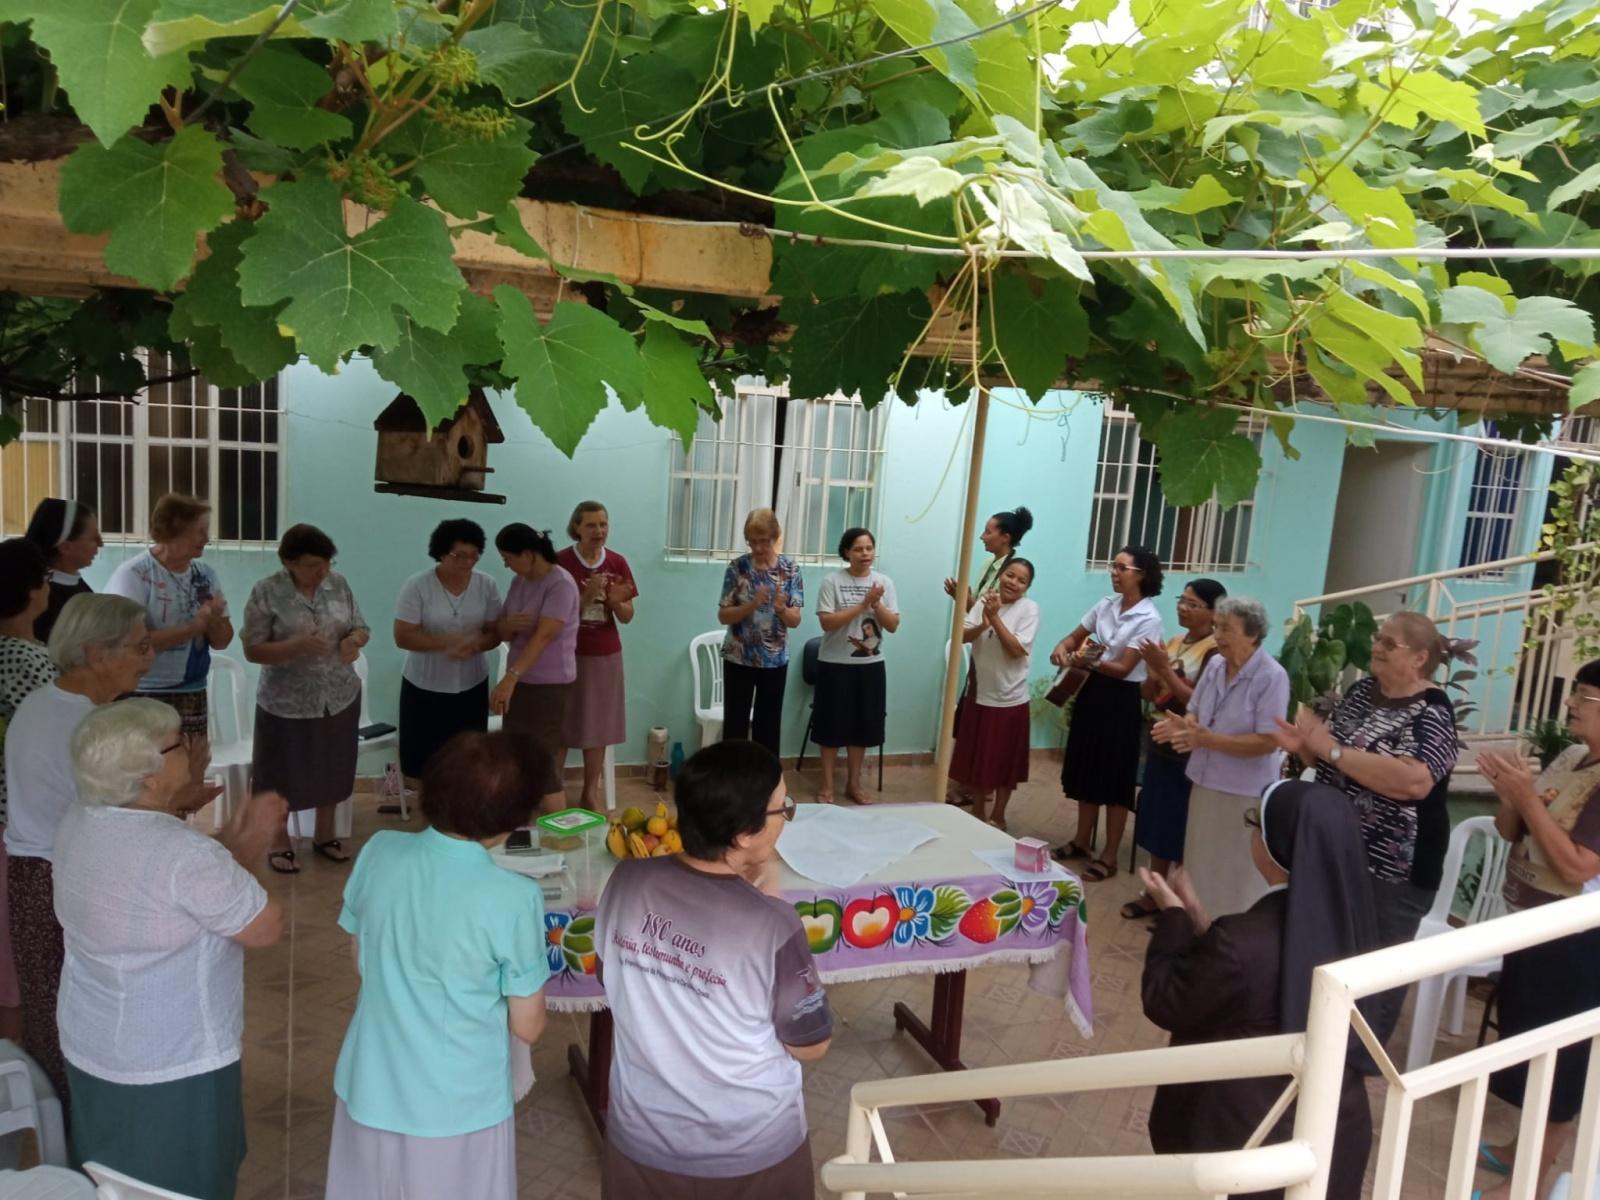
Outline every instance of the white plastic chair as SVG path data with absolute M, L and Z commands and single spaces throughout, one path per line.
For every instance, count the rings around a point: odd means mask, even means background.
M 360 684 L 359 727 L 364 728 L 372 723 L 369 704 L 368 666 L 364 651 L 360 651 L 353 665 Z M 289 813 L 288 824 L 291 838 L 310 838 L 314 835 L 315 809 L 309 809 Z M 354 795 L 339 803 L 335 809 L 335 837 L 342 839 L 352 837 Z M 359 742 L 359 753 L 393 749 L 397 746 L 397 733 L 392 731 Z M 402 818 L 410 816 L 402 794 Z
M 607 811 L 615 810 L 616 804 L 615 762 L 615 747 L 606 747 L 603 768 L 603 789 Z M 491 674 L 491 687 L 503 677 L 509 661 L 509 643 L 500 646 L 497 670 Z M 503 726 L 503 716 L 496 714 L 490 714 L 487 727 L 489 732 L 499 731 Z M 565 762 L 561 766 L 564 775 Z
M 700 749 L 721 740 L 724 717 L 724 692 L 722 647 L 727 631 L 719 629 L 696 636 L 689 644 L 692 672 L 695 716 L 700 728 Z M 709 691 L 705 685 L 709 680 Z
M 1431 910 L 1420 922 L 1416 939 L 1438 935 L 1455 928 L 1449 920 L 1468 846 L 1476 839 L 1483 841 L 1483 858 L 1478 886 L 1465 920 L 1471 925 L 1504 915 L 1503 882 L 1510 847 L 1498 834 L 1492 816 L 1478 816 L 1463 821 L 1452 830 L 1440 884 Z M 1405 1070 L 1411 1071 L 1430 1063 L 1447 992 L 1449 1001 L 1448 1026 L 1453 1035 L 1462 1033 L 1467 979 L 1486 976 L 1500 969 L 1502 960 L 1497 957 L 1418 981 Z
M 14 1135 L 30 1129 L 34 1131 L 40 1160 L 48 1166 L 68 1167 L 70 1163 L 60 1102 L 49 1079 L 35 1061 L 14 1042 L 0 1038 L 0 1137 L 8 1165 L 15 1166 L 20 1158 Z
M 97 1189 L 83 1174 L 69 1168 L 45 1165 L 39 1165 L 23 1171 L 0 1168 L 0 1200 L 97 1200 Z
M 99 1200 L 199 1200 L 197 1198 L 142 1182 L 98 1163 L 88 1162 L 83 1165 L 83 1170 L 97 1184 L 96 1195 Z
M 247 792 L 253 753 L 253 708 L 248 680 L 243 664 L 228 655 L 212 652 L 208 682 L 208 731 L 211 756 L 209 771 L 221 775 L 225 789 L 214 804 L 214 828 L 221 829 Z

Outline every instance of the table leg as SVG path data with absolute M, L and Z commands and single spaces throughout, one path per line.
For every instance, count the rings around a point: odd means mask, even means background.
M 609 1009 L 602 1008 L 591 1012 L 588 1055 L 578 1043 L 569 1044 L 568 1057 L 570 1072 L 577 1082 L 585 1104 L 598 1131 L 604 1138 L 609 1097 L 609 1080 L 613 1043 L 613 1021 Z
M 893 1009 L 897 1028 L 908 1033 L 934 1060 L 945 1071 L 967 1070 L 960 1057 L 966 971 L 957 971 L 935 975 L 931 1025 L 926 1023 L 904 1003 L 896 1002 Z M 985 1115 L 986 1124 L 993 1127 L 997 1122 L 1001 1106 L 998 1100 L 991 1098 L 974 1101 Z

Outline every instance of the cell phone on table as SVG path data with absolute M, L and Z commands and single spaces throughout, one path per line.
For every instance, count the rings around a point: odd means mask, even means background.
M 504 845 L 505 853 L 526 855 L 535 853 L 537 848 L 535 847 L 530 829 L 523 828 L 512 831 Z

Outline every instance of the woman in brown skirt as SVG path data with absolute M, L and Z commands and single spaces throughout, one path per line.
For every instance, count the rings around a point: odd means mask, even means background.
M 246 659 L 261 666 L 254 731 L 252 774 L 254 791 L 275 791 L 287 800 L 290 811 L 316 810 L 313 851 L 332 862 L 346 862 L 351 856 L 336 834 L 334 808 L 352 794 L 358 753 L 360 682 L 353 665 L 369 638 L 369 629 L 346 580 L 330 568 L 337 549 L 327 534 L 309 524 L 297 524 L 285 532 L 278 548 L 283 570 L 257 582 L 245 608 L 242 636 Z M 292 874 L 299 870 L 286 825 L 269 855 L 269 864 L 277 873 Z

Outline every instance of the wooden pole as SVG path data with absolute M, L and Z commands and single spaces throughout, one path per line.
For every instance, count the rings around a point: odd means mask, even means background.
M 954 600 L 936 756 L 935 802 L 942 803 L 946 800 L 949 769 L 953 753 L 954 722 L 959 689 L 964 682 L 961 671 L 963 656 L 962 635 L 967 614 L 967 601 L 977 523 L 978 502 L 985 442 L 989 399 L 989 390 L 980 384 L 976 388 L 976 408 L 969 466 L 966 485 L 966 500 L 956 576 L 957 586 Z

